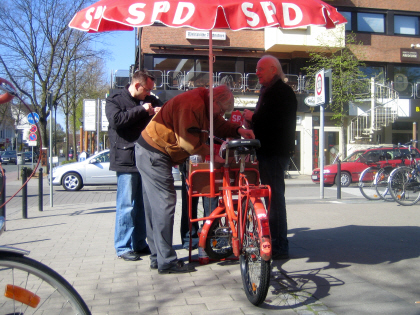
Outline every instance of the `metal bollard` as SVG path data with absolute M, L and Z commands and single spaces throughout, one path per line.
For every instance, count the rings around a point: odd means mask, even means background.
M 3 205 L 6 201 L 6 170 L 2 170 L 4 171 L 4 177 L 0 175 L 0 190 L 2 186 L 3 187 L 0 198 L 0 204 Z M 3 216 L 5 220 L 4 227 L 4 231 L 6 231 L 6 205 L 5 205 L 1 208 L 0 209 L 0 216 Z
M 43 211 L 43 170 L 41 167 L 39 170 L 39 188 L 38 192 L 39 198 L 39 211 Z
M 27 209 L 27 184 L 25 184 L 22 189 L 22 216 L 24 219 L 28 218 Z M 27 168 L 23 166 L 22 171 L 22 185 L 26 182 L 27 178 L 27 174 L 26 172 Z
M 339 158 L 337 161 L 337 193 L 337 199 L 341 199 L 341 161 Z

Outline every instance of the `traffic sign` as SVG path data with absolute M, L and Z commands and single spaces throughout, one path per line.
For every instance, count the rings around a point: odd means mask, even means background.
M 36 113 L 32 112 L 28 114 L 27 119 L 30 124 L 33 124 L 38 123 L 39 119 L 39 115 Z
M 324 69 L 322 69 L 316 73 L 315 78 L 315 105 L 318 105 L 325 104 L 325 80 Z
M 37 126 L 35 125 L 31 125 L 30 130 L 28 130 L 32 133 L 35 133 L 37 130 Z
M 37 140 L 37 136 L 35 132 L 34 134 L 33 132 L 29 134 L 29 140 L 32 141 L 36 141 Z

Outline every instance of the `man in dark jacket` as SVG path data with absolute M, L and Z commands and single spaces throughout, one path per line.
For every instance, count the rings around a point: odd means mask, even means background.
M 284 198 L 285 188 L 284 173 L 289 164 L 290 158 L 294 154 L 297 104 L 296 95 L 292 89 L 282 81 L 285 77 L 278 59 L 268 55 L 263 57 L 258 61 L 256 74 L 262 87 L 255 111 L 245 110 L 244 115 L 247 126 L 253 129 L 256 139 L 260 139 L 261 147 L 257 152 L 261 182 L 271 187 L 272 195 L 270 216 L 269 220 L 272 239 L 272 245 L 273 259 L 289 259 L 289 249 L 287 235 L 287 221 L 285 197 Z
M 159 109 L 160 102 L 155 97 L 150 95 L 150 91 L 154 88 L 154 77 L 142 71 L 136 71 L 133 76 L 131 84 L 124 89 L 108 97 L 106 101 L 106 115 L 109 122 L 108 132 L 110 143 L 110 169 L 117 172 L 116 220 L 115 227 L 114 244 L 117 256 L 130 261 L 139 260 L 141 255 L 151 254 L 146 241 L 146 232 L 141 177 L 136 166 L 134 151 L 134 143 L 153 116 Z

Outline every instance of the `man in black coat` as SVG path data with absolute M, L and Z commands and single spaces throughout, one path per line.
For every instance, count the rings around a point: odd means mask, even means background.
M 261 143 L 261 148 L 257 150 L 261 183 L 271 187 L 272 195 L 270 216 L 269 220 L 272 239 L 272 247 L 273 259 L 289 259 L 289 249 L 287 235 L 287 217 L 286 213 L 284 173 L 287 169 L 290 159 L 294 152 L 295 144 L 295 137 L 297 102 L 296 96 L 292 88 L 283 82 L 285 76 L 278 59 L 272 56 L 267 55 L 258 60 L 256 74 L 262 86 L 255 111 L 244 110 L 245 125 L 253 129 L 255 136 Z
M 110 144 L 110 169 L 117 172 L 116 220 L 115 225 L 114 244 L 117 256 L 129 261 L 139 260 L 141 255 L 151 254 L 146 241 L 146 233 L 145 218 L 142 194 L 142 180 L 135 163 L 134 143 L 153 116 L 159 109 L 160 101 L 155 97 L 150 95 L 150 91 L 154 88 L 154 77 L 142 71 L 137 71 L 133 75 L 131 84 L 107 98 L 106 103 L 106 115 L 109 122 L 108 133 Z

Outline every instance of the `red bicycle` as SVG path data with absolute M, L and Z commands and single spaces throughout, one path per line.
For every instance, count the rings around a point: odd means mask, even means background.
M 203 248 L 209 257 L 215 260 L 228 259 L 232 254 L 239 259 L 243 284 L 248 300 L 255 305 L 261 304 L 266 298 L 270 282 L 272 248 L 269 224 L 269 213 L 271 197 L 271 190 L 269 186 L 259 184 L 258 164 L 255 160 L 256 156 L 255 150 L 261 146 L 259 140 L 232 140 L 227 143 L 225 163 L 215 163 L 214 172 L 210 172 L 208 163 L 190 163 L 189 177 L 186 181 L 189 188 L 189 216 L 190 232 L 193 222 L 205 221 L 199 236 L 199 247 Z M 192 197 L 199 196 L 211 197 L 220 196 L 218 207 L 207 217 L 192 220 Z M 234 151 L 234 159 L 229 158 L 229 150 Z M 191 239 L 189 258 L 192 262 L 191 253 Z M 264 206 L 263 198 L 265 198 L 267 207 Z M 246 162 L 247 158 L 251 162 Z

